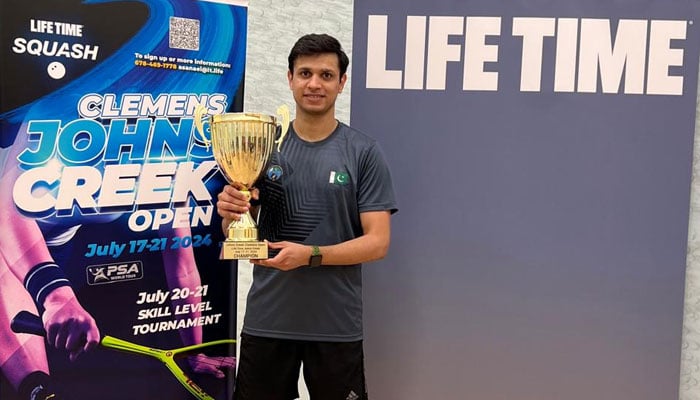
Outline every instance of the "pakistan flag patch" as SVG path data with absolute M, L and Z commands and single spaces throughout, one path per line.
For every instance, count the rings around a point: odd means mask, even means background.
M 330 171 L 329 183 L 340 185 L 347 185 L 349 182 L 349 177 L 348 173 L 344 172 L 342 172 Z

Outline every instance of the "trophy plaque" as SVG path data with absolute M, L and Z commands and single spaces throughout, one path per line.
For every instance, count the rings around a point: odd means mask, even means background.
M 282 105 L 278 110 L 282 120 L 281 124 L 275 116 L 247 112 L 218 114 L 208 117 L 211 140 L 206 138 L 202 121 L 206 109 L 202 106 L 195 111 L 195 124 L 206 144 L 211 143 L 214 158 L 226 180 L 231 184 L 241 187 L 241 191 L 250 198 L 249 190 L 262 173 L 271 156 L 275 143 L 280 147 L 289 126 L 289 109 Z M 245 212 L 238 221 L 234 221 L 228 226 L 226 238 L 221 247 L 220 259 L 268 259 L 267 243 L 259 240 L 257 226 L 250 212 Z M 281 131 L 279 138 L 274 140 L 280 127 Z

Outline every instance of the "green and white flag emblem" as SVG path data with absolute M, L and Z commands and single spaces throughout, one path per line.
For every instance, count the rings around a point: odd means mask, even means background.
M 349 176 L 346 172 L 342 172 L 330 171 L 329 183 L 341 185 L 345 185 L 349 183 Z

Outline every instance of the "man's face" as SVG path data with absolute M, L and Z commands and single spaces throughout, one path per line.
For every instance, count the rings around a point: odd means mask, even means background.
M 332 53 L 325 53 L 311 56 L 301 56 L 295 60 L 293 73 L 288 70 L 288 79 L 297 107 L 297 112 L 305 113 L 310 115 L 319 116 L 334 112 L 335 101 L 338 95 L 343 90 L 347 77 L 345 73 L 341 78 L 337 54 Z

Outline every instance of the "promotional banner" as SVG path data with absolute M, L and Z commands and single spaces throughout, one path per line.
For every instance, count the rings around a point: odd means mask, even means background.
M 678 398 L 685 263 L 698 64 L 697 2 L 624 0 L 618 1 L 418 1 L 354 0 L 352 125 L 379 139 L 392 169 L 402 217 L 393 219 L 392 247 L 386 259 L 364 270 L 365 321 L 368 386 L 373 398 L 388 399 L 658 400 Z
M 229 399 L 232 393 L 235 358 L 236 271 L 230 262 L 220 261 L 221 221 L 215 210 L 216 195 L 225 183 L 206 140 L 209 132 L 195 130 L 194 110 L 201 105 L 209 115 L 242 110 L 247 14 L 245 1 L 231 2 L 144 0 L 139 1 L 77 0 L 29 2 L 10 0 L 1 3 L 0 128 L 0 313 L 0 397 L 4 399 Z M 100 337 L 101 343 L 93 349 L 84 349 L 85 342 Z

